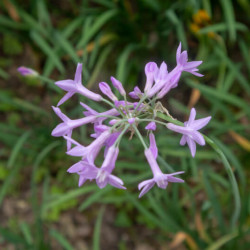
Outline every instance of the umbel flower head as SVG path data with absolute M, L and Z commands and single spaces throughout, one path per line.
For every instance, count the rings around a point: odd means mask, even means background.
M 128 95 L 136 101 L 128 101 L 126 92 L 121 82 L 113 76 L 110 79 L 113 86 L 118 92 L 119 96 L 116 96 L 111 87 L 107 82 L 100 82 L 99 85 L 100 90 L 104 97 L 87 89 L 82 82 L 82 64 L 78 63 L 75 75 L 74 80 L 62 80 L 55 82 L 58 87 L 66 91 L 65 95 L 53 109 L 56 114 L 62 121 L 52 132 L 52 135 L 56 137 L 63 137 L 67 143 L 67 154 L 74 157 L 79 157 L 78 162 L 69 168 L 68 172 L 79 176 L 78 186 L 82 186 L 87 181 L 95 181 L 99 188 L 103 188 L 108 184 L 120 189 L 126 189 L 122 180 L 118 177 L 114 175 L 117 158 L 118 158 L 120 141 L 126 133 L 130 133 L 131 139 L 135 133 L 140 140 L 144 149 L 144 154 L 152 172 L 153 178 L 141 182 L 138 186 L 140 192 L 139 197 L 143 197 L 154 185 L 165 190 L 170 183 L 182 183 L 185 181 L 176 176 L 184 173 L 183 171 L 179 171 L 171 173 L 163 173 L 157 162 L 158 154 L 158 150 L 154 134 L 157 130 L 157 127 L 161 125 L 170 130 L 182 134 L 180 144 L 183 145 L 187 144 L 193 157 L 196 155 L 196 143 L 202 146 L 206 145 L 203 135 L 198 131 L 208 124 L 211 118 L 210 116 L 205 118 L 195 120 L 196 110 L 192 107 L 189 120 L 183 124 L 173 118 L 158 100 L 162 98 L 173 88 L 177 87 L 183 71 L 188 72 L 195 76 L 202 77 L 197 68 L 202 62 L 200 61 L 188 61 L 187 51 L 181 52 L 181 43 L 176 51 L 176 67 L 169 71 L 166 63 L 162 62 L 159 67 L 155 62 L 150 62 L 145 65 L 145 86 L 143 92 L 137 85 Z M 104 112 L 99 112 L 82 102 L 80 104 L 84 109 L 82 118 L 76 119 L 72 119 L 65 115 L 58 106 L 62 105 L 65 101 L 71 98 L 75 94 L 79 94 L 93 101 L 102 102 L 110 108 Z M 84 145 L 72 138 L 74 130 L 87 124 L 93 125 L 93 132 L 90 136 L 94 139 L 89 145 Z M 99 156 L 102 149 L 104 149 L 104 160 L 99 168 L 96 164 L 96 158 Z M 168 123 L 159 119 L 157 113 L 164 113 Z

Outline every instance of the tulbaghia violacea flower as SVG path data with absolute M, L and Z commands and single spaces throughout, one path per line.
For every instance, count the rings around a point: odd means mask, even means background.
M 108 184 L 120 189 L 126 189 L 123 185 L 123 181 L 119 178 L 111 174 L 115 167 L 115 164 L 119 151 L 118 147 L 113 146 L 109 148 L 102 165 L 101 168 L 97 168 L 94 164 L 91 164 L 86 160 L 81 161 L 69 168 L 68 171 L 70 173 L 77 173 L 79 176 L 79 186 L 83 185 L 83 183 L 87 180 L 91 180 L 95 179 L 97 184 L 99 188 L 103 188 Z
M 118 101 L 117 97 L 115 96 L 110 87 L 106 82 L 101 82 L 100 84 L 99 82 L 99 87 L 102 93 L 109 97 L 113 102 L 116 101 Z
M 181 52 L 181 42 L 177 50 L 176 56 L 177 66 L 181 71 L 185 71 L 190 73 L 196 76 L 200 77 L 204 76 L 201 74 L 196 72 L 199 70 L 197 68 L 202 62 L 203 61 L 198 61 L 188 62 L 188 60 L 187 51 L 185 51 Z
M 120 93 L 122 96 L 126 96 L 126 93 L 121 82 L 112 76 L 111 78 L 110 78 L 113 85 Z
M 148 123 L 148 124 L 145 128 L 146 130 L 150 130 L 155 131 L 156 129 L 156 123 L 152 121 L 153 122 Z
M 68 155 L 82 157 L 82 159 L 83 159 L 87 158 L 88 162 L 92 164 L 94 163 L 95 159 L 103 146 L 104 146 L 105 142 L 110 136 L 111 134 L 109 130 L 106 130 L 97 137 L 91 144 L 86 147 L 83 146 L 79 144 L 73 148 L 68 151 L 67 152 Z M 68 139 L 69 140 L 71 138 L 66 137 L 66 139 Z
M 34 70 L 33 69 L 22 66 L 17 69 L 20 74 L 24 76 L 37 76 L 38 74 L 39 73 Z
M 116 188 L 125 189 L 123 181 L 112 174 L 119 151 L 120 142 L 122 138 L 126 133 L 130 133 L 130 140 L 136 134 L 141 142 L 145 150 L 145 156 L 149 164 L 153 174 L 153 178 L 142 182 L 138 186 L 141 191 L 139 197 L 141 197 L 151 189 L 155 184 L 160 188 L 165 189 L 169 182 L 185 182 L 174 175 L 183 174 L 183 171 L 165 174 L 161 171 L 157 163 L 158 151 L 154 133 L 156 129 L 156 123 L 165 125 L 165 127 L 182 134 L 181 145 L 187 143 L 194 157 L 196 148 L 195 143 L 205 144 L 204 137 L 197 131 L 208 123 L 211 117 L 195 120 L 195 109 L 191 109 L 190 119 L 181 126 L 174 125 L 174 120 L 167 110 L 156 100 L 163 98 L 172 88 L 176 88 L 183 71 L 187 71 L 194 75 L 203 76 L 197 72 L 197 66 L 200 65 L 201 61 L 188 62 L 186 51 L 181 52 L 181 43 L 177 50 L 176 56 L 177 64 L 171 71 L 168 71 L 166 62 L 162 62 L 159 68 L 155 62 L 150 62 L 145 65 L 145 71 L 146 81 L 143 93 L 137 85 L 133 91 L 129 93 L 129 96 L 137 101 L 131 101 L 127 100 L 127 94 L 122 84 L 118 79 L 111 77 L 111 82 L 114 88 L 118 90 L 122 99 L 118 99 L 109 85 L 105 82 L 101 82 L 99 85 L 101 92 L 111 100 L 104 99 L 102 96 L 87 89 L 81 84 L 82 64 L 78 63 L 74 80 L 65 80 L 54 83 L 68 93 L 59 101 L 58 106 L 63 103 L 76 93 L 80 94 L 92 101 L 102 101 L 111 107 L 106 111 L 100 112 L 92 108 L 85 103 L 80 103 L 84 109 L 83 113 L 84 117 L 79 119 L 72 120 L 62 113 L 58 107 L 53 107 L 54 111 L 62 121 L 52 132 L 52 136 L 63 136 L 67 143 L 67 154 L 76 157 L 80 157 L 82 159 L 68 169 L 68 173 L 75 173 L 79 175 L 79 187 L 87 180 L 95 180 L 98 186 L 103 189 L 108 183 Z M 83 145 L 72 138 L 73 130 L 87 124 L 91 124 L 94 131 L 90 133 L 90 137 L 95 139 L 88 145 Z M 95 160 L 103 148 L 104 150 L 104 160 L 100 168 L 95 165 Z M 158 112 L 165 113 L 173 123 L 167 123 L 156 119 Z M 144 132 L 149 142 L 149 148 L 143 138 L 139 128 L 144 128 Z
M 155 77 L 158 72 L 158 68 L 156 63 L 154 62 L 150 62 L 146 64 L 145 68 L 146 82 L 144 90 L 145 94 L 148 90 L 150 90 L 153 84 Z
M 58 103 L 57 106 L 59 106 L 64 103 L 64 102 L 70 98 L 76 93 L 78 93 L 92 100 L 97 101 L 101 101 L 102 98 L 101 95 L 94 93 L 82 85 L 82 64 L 80 63 L 78 63 L 76 71 L 74 80 L 69 80 L 71 79 L 65 80 L 63 80 L 55 82 L 56 85 L 62 89 L 68 92 Z
M 184 127 L 180 126 L 170 123 L 167 124 L 167 128 L 173 131 L 183 134 L 180 143 L 182 146 L 186 144 L 187 143 L 191 152 L 191 154 L 194 158 L 196 151 L 196 143 L 197 143 L 202 146 L 206 145 L 205 144 L 205 141 L 203 136 L 197 131 L 207 125 L 211 118 L 211 116 L 204 118 L 196 120 L 195 119 L 196 114 L 196 110 L 192 107 L 190 114 L 189 120 L 188 121 L 184 123 Z
M 129 95 L 131 98 L 136 99 L 140 99 L 141 98 L 143 94 L 139 88 L 140 87 L 136 86 L 133 91 L 130 92 Z
M 145 153 L 146 158 L 151 168 L 153 174 L 153 178 L 142 182 L 138 185 L 138 189 L 142 191 L 141 192 L 139 196 L 140 199 L 145 193 L 147 193 L 156 183 L 158 187 L 165 190 L 169 182 L 184 182 L 183 180 L 175 177 L 173 176 L 176 175 L 184 173 L 183 171 L 178 172 L 170 174 L 163 174 L 159 167 L 155 158 L 151 150 L 152 149 L 146 149 L 144 153 Z

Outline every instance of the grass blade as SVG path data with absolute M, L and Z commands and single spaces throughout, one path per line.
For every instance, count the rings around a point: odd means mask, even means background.
M 19 139 L 16 143 L 12 151 L 8 161 L 7 164 L 7 168 L 14 167 L 14 163 L 23 145 L 26 141 L 30 135 L 32 133 L 29 131 L 25 133 L 19 138 Z
M 57 240 L 64 249 L 68 250 L 72 250 L 74 249 L 72 245 L 66 240 L 66 238 L 57 231 L 53 229 L 51 229 L 49 233 L 50 233 L 51 236 Z
M 63 73 L 64 71 L 64 67 L 57 55 L 54 51 L 43 38 L 40 34 L 34 31 L 32 31 L 30 35 L 32 39 L 39 47 L 54 63 L 57 67 L 60 72 Z
M 100 245 L 101 229 L 103 214 L 104 216 L 105 207 L 101 207 L 101 208 L 98 215 L 95 226 L 94 230 L 93 241 L 93 250 L 99 250 L 101 249 Z
M 95 21 L 88 30 L 86 29 L 84 29 L 84 32 L 82 38 L 79 42 L 77 46 L 77 48 L 81 48 L 85 46 L 87 44 L 106 22 L 118 13 L 117 10 L 113 9 L 105 12 L 97 18 L 96 19 Z

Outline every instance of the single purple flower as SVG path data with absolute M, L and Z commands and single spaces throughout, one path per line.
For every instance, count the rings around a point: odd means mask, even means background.
M 156 123 L 152 121 L 153 122 L 148 123 L 148 124 L 145 128 L 146 130 L 150 130 L 155 131 L 156 129 Z
M 138 185 L 138 189 L 141 190 L 139 197 L 140 198 L 145 194 L 146 194 L 156 183 L 158 187 L 165 190 L 169 182 L 177 182 L 181 183 L 185 181 L 182 181 L 184 180 L 174 177 L 174 175 L 185 173 L 183 171 L 170 174 L 163 174 L 159 167 L 155 158 L 151 150 L 150 149 L 146 149 L 145 151 L 145 155 L 150 166 L 153 174 L 153 178 L 142 182 Z
M 96 138 L 105 131 L 111 128 L 112 127 L 107 126 L 107 125 L 95 123 L 94 125 L 94 129 L 95 133 L 90 135 L 92 138 Z
M 102 93 L 109 97 L 113 102 L 118 100 L 117 98 L 112 91 L 110 87 L 107 83 L 103 82 L 100 82 L 99 85 L 99 87 Z
M 129 96 L 134 99 L 140 99 L 143 94 L 139 88 L 140 87 L 136 86 L 133 91 L 129 93 Z
M 207 125 L 211 118 L 211 116 L 204 118 L 196 120 L 195 121 L 196 112 L 195 108 L 192 108 L 190 114 L 189 120 L 185 122 L 184 123 L 184 127 L 180 126 L 170 123 L 167 124 L 167 128 L 178 133 L 179 133 L 183 134 L 182 139 L 181 137 L 180 143 L 182 146 L 186 144 L 187 143 L 191 152 L 192 157 L 194 157 L 196 152 L 196 143 L 197 143 L 202 146 L 206 145 L 205 144 L 205 141 L 202 135 L 197 131 Z
M 113 146 L 109 148 L 106 156 L 101 167 L 102 168 L 97 168 L 95 165 L 91 164 L 87 161 L 81 161 L 68 169 L 68 172 L 72 173 L 76 173 L 80 176 L 79 181 L 79 186 L 80 186 L 87 180 L 91 180 L 95 179 L 97 184 L 99 188 L 103 188 L 108 184 L 109 184 L 117 188 L 123 189 L 127 189 L 123 186 L 123 181 L 119 178 L 111 174 L 114 168 L 115 168 L 115 164 L 119 151 L 120 150 L 116 147 Z
M 97 119 L 96 116 L 90 116 L 78 119 L 72 120 L 66 116 L 66 115 L 61 112 L 60 108 L 51 106 L 56 114 L 63 122 L 57 125 L 55 129 L 53 129 L 52 134 L 52 136 L 57 137 L 68 135 L 68 132 L 73 130 L 73 129 L 89 123 L 93 122 Z
M 153 87 L 147 92 L 147 96 L 150 97 L 151 97 L 157 93 L 169 80 L 169 76 L 166 63 L 164 62 L 163 61 L 158 71 L 155 75 L 154 79 L 155 83 Z
M 59 106 L 62 104 L 76 93 L 78 93 L 86 97 L 95 101 L 101 101 L 102 99 L 101 95 L 95 93 L 89 90 L 85 87 L 82 84 L 82 64 L 80 63 L 78 63 L 76 71 L 74 80 L 69 80 L 71 79 L 65 80 L 63 80 L 55 82 L 56 85 L 69 93 L 65 94 L 63 98 L 58 102 L 57 106 Z
M 181 43 L 180 43 L 177 50 L 176 57 L 177 66 L 183 71 L 189 72 L 190 73 L 196 76 L 200 77 L 204 76 L 202 74 L 195 72 L 199 70 L 195 67 L 197 67 L 203 62 L 201 61 L 196 61 L 188 62 L 188 58 L 187 51 L 185 51 L 181 52 Z
M 145 94 L 148 90 L 150 90 L 153 84 L 155 76 L 156 75 L 158 71 L 158 67 L 156 63 L 154 62 L 150 62 L 146 64 L 145 67 L 146 82 L 144 90 Z
M 90 164 L 93 164 L 95 160 L 95 159 L 103 146 L 104 146 L 105 142 L 110 136 L 111 135 L 110 130 L 106 130 L 97 137 L 90 145 L 86 146 L 86 147 L 81 145 L 78 143 L 76 144 L 75 141 L 70 138 L 66 137 L 63 137 L 68 140 L 69 140 L 75 144 L 77 145 L 78 146 L 76 146 L 68 151 L 67 150 L 67 154 L 73 156 L 77 156 L 82 157 L 82 159 L 88 158 L 87 159 Z
M 73 129 L 86 124 L 94 122 L 97 119 L 96 116 L 90 116 L 79 119 L 73 120 L 70 119 L 65 115 L 61 112 L 60 108 L 51 106 L 56 114 L 63 122 L 57 125 L 56 128 L 54 128 L 51 134 L 51 135 L 55 137 L 66 136 L 70 138 L 71 138 Z M 70 150 L 71 146 L 71 143 L 68 139 L 67 144 L 67 150 Z
M 39 73 L 34 70 L 33 69 L 22 66 L 17 69 L 20 74 L 24 76 L 37 76 L 38 74 Z
M 124 95 L 125 97 L 126 93 L 121 82 L 112 76 L 111 78 L 110 78 L 113 85 L 120 93 L 123 97 Z
M 157 94 L 157 99 L 161 99 L 162 98 L 173 88 L 177 87 L 178 85 L 179 80 L 181 75 L 181 71 L 177 71 L 176 74 L 172 75 L 174 76 L 170 78 L 170 79 L 162 88 Z

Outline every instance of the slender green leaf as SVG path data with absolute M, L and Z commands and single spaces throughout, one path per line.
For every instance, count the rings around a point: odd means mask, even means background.
M 242 108 L 248 113 L 250 113 L 250 111 L 247 104 L 240 98 L 234 95 L 228 93 L 224 93 L 220 92 L 215 89 L 211 87 L 206 86 L 201 84 L 198 84 L 193 81 L 189 79 L 186 79 L 187 84 L 191 87 L 194 88 L 198 89 L 203 93 L 210 96 L 226 102 L 236 106 L 240 108 Z
M 91 26 L 88 30 L 86 29 L 84 30 L 82 38 L 79 42 L 77 46 L 77 48 L 81 48 L 85 46 L 93 37 L 101 28 L 107 21 L 113 17 L 118 13 L 117 10 L 113 9 L 105 12 L 95 19 L 94 23 Z
M 79 209 L 79 211 L 82 211 L 86 209 L 90 206 L 95 202 L 98 202 L 99 201 L 101 197 L 103 197 L 104 194 L 110 192 L 111 188 L 109 185 L 108 187 L 104 187 L 106 188 L 104 189 L 99 190 L 86 199 L 84 201 L 80 206 Z
M 73 250 L 74 248 L 67 240 L 66 238 L 57 231 L 53 229 L 52 228 L 49 232 L 51 236 L 57 240 L 64 249 L 69 250 Z
M 101 207 L 101 208 L 98 215 L 95 226 L 94 230 L 93 241 L 93 250 L 99 250 L 101 249 L 100 245 L 101 229 L 102 221 L 105 210 L 105 207 Z
M 22 149 L 23 145 L 27 140 L 31 134 L 30 130 L 29 132 L 28 130 L 27 132 L 23 134 L 15 144 L 15 145 L 12 151 L 8 161 L 7 164 L 8 169 L 10 167 L 14 167 L 14 164 L 17 157 L 21 149 Z
M 227 25 L 229 32 L 229 34 L 230 40 L 234 41 L 236 40 L 236 36 L 235 21 L 234 8 L 231 0 L 223 1 L 225 0 L 220 0 L 220 2 L 222 6 L 224 13 Z
M 31 34 L 30 33 L 32 39 L 36 42 L 39 47 L 54 63 L 57 67 L 59 71 L 63 73 L 64 71 L 64 67 L 57 55 L 54 51 L 43 38 L 40 34 L 34 31 L 32 31 Z

